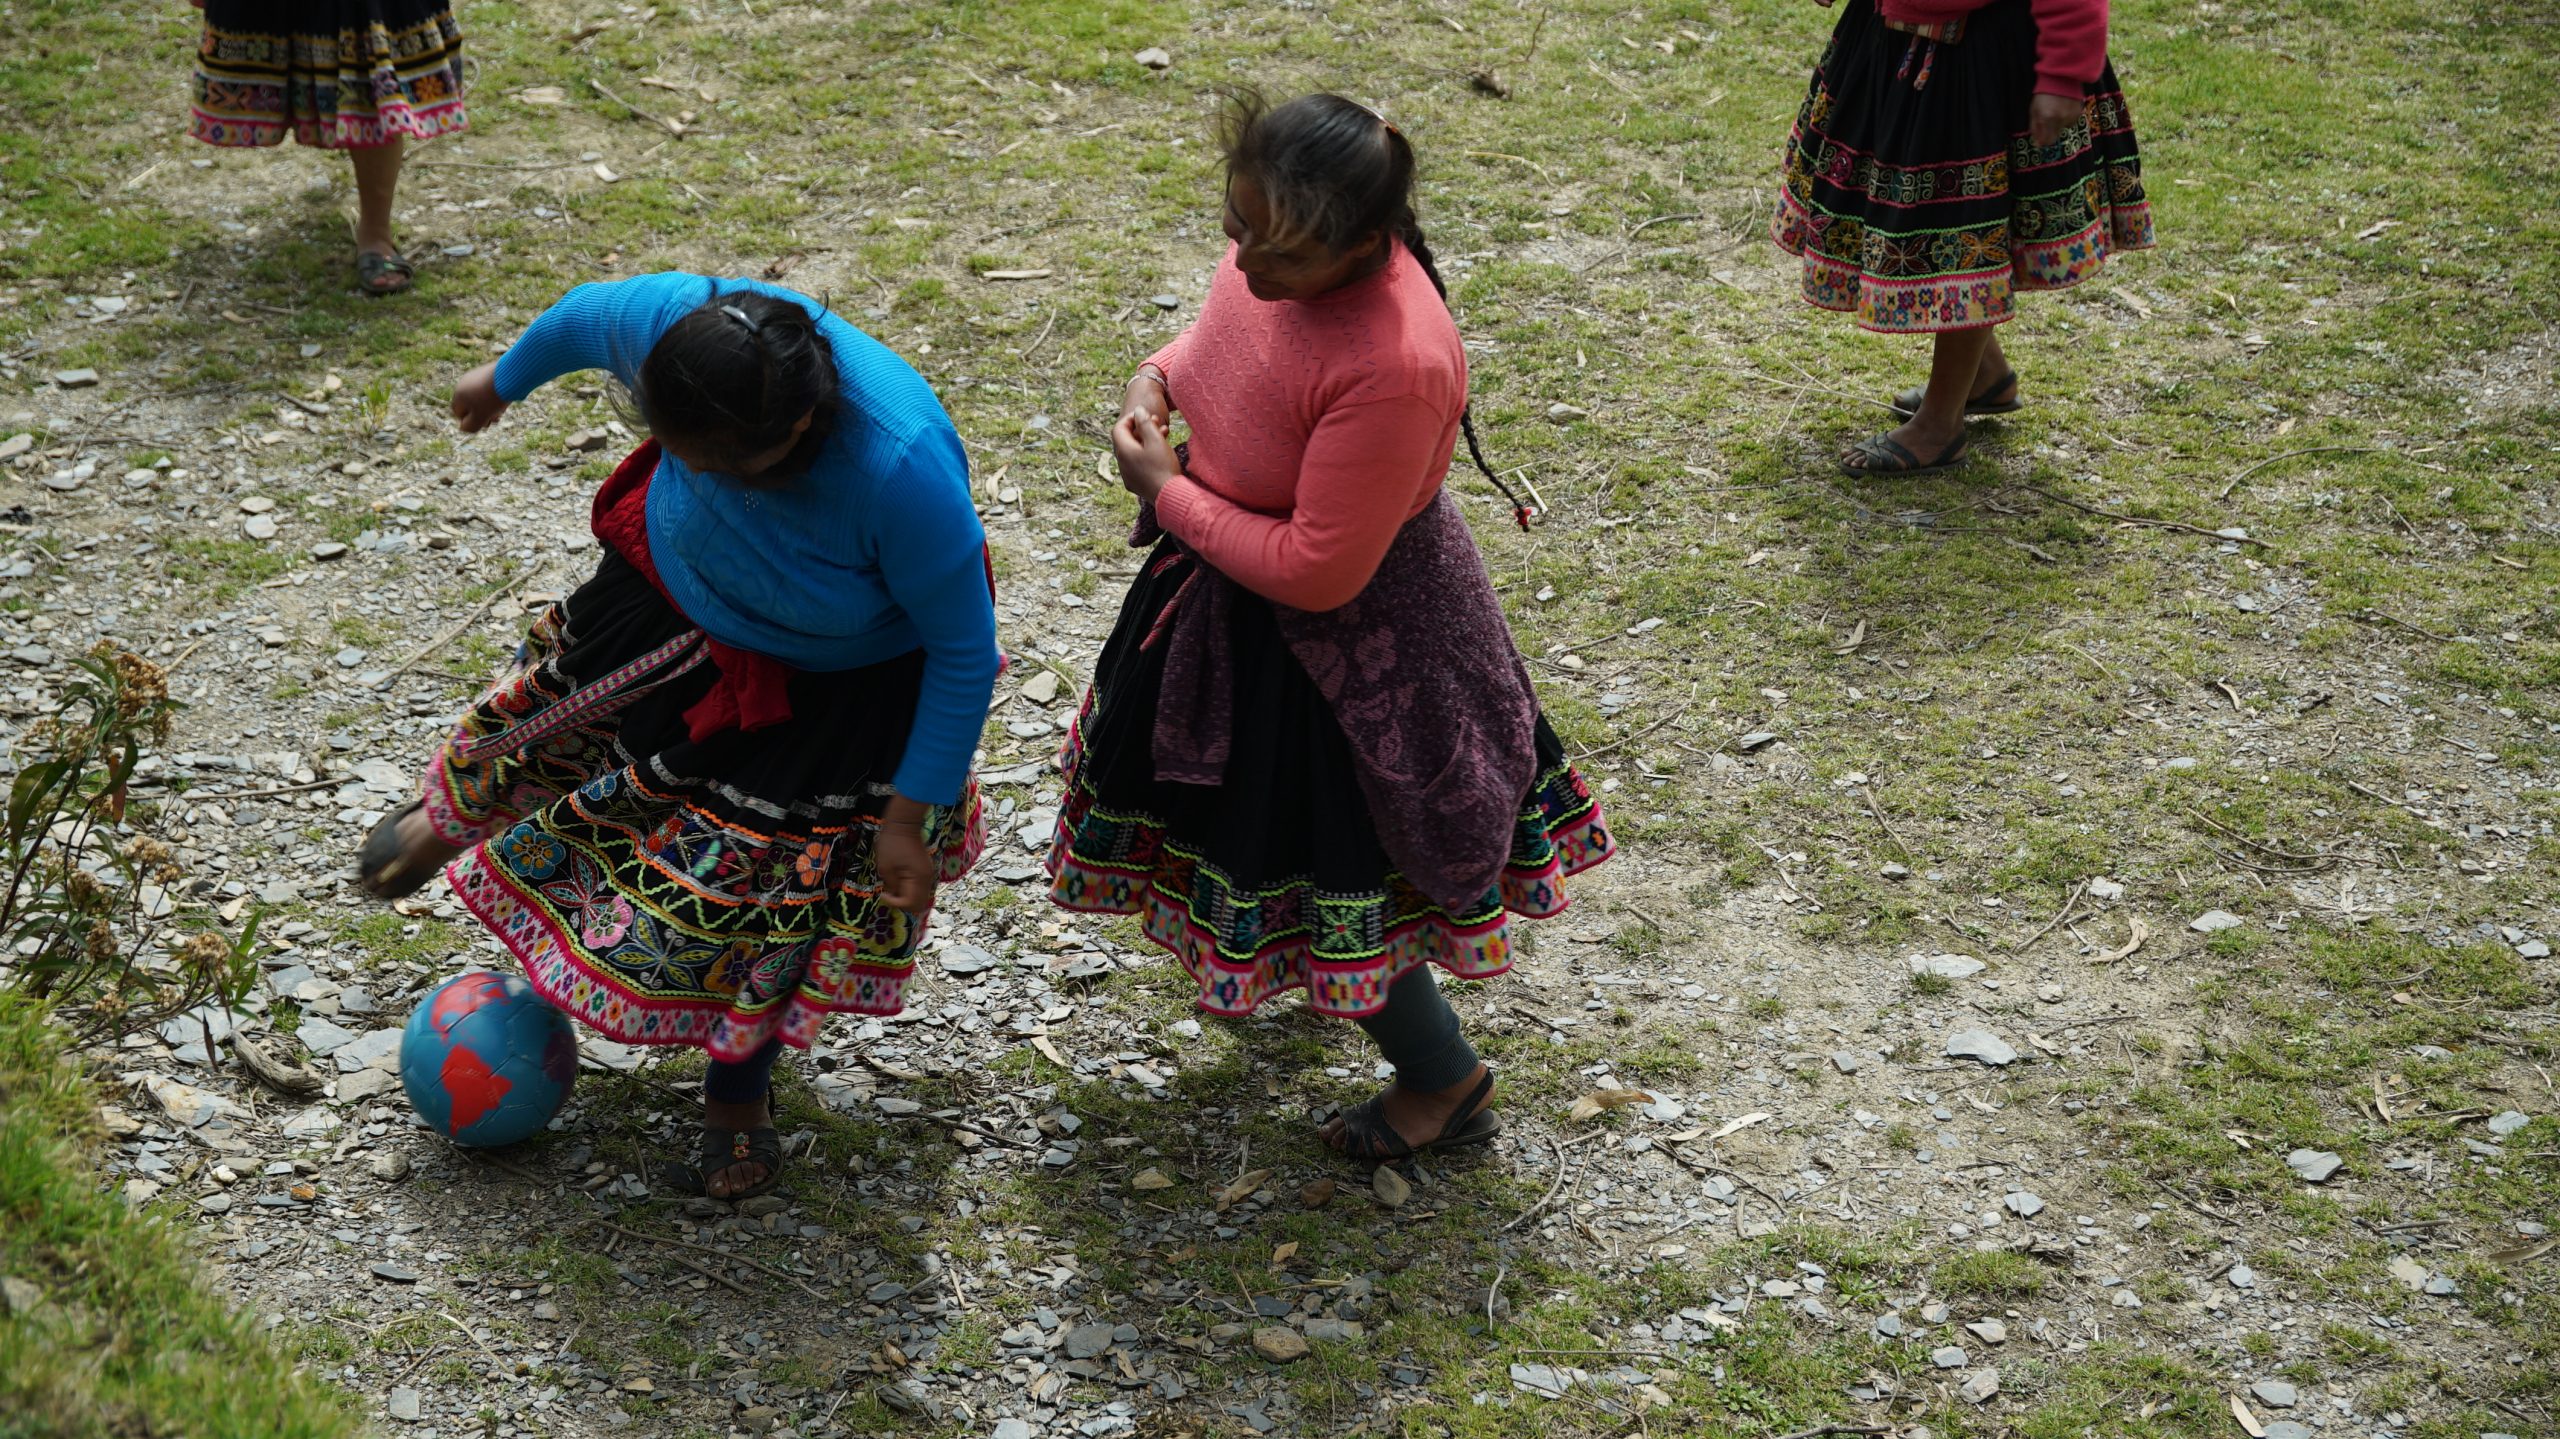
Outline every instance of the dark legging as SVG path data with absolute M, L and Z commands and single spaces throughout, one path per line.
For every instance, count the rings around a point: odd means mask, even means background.
M 746 1060 L 737 1062 L 711 1061 L 705 1083 L 705 1096 L 711 1103 L 752 1104 L 765 1098 L 771 1089 L 771 1073 L 782 1047 L 777 1037 L 769 1041 Z
M 1440 991 L 1428 966 L 1418 964 L 1391 985 L 1383 1009 L 1358 1021 L 1378 1045 L 1384 1057 L 1396 1068 L 1399 1082 L 1409 1089 L 1433 1093 L 1465 1081 L 1480 1059 L 1460 1031 L 1460 1020 Z

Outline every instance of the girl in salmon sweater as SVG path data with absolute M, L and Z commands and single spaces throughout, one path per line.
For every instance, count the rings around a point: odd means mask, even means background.
M 1612 853 L 1600 812 L 1540 712 L 1483 565 L 1443 480 L 1462 434 L 1482 467 L 1467 414 L 1467 360 L 1411 202 L 1415 157 L 1403 134 L 1373 111 L 1335 95 L 1310 95 L 1267 110 L 1250 96 L 1231 102 L 1223 128 L 1227 249 L 1197 321 L 1131 379 L 1114 439 L 1123 484 L 1143 502 L 1136 540 L 1153 549 L 1123 606 L 1064 756 L 1066 792 L 1049 863 L 1056 902 L 1075 910 L 1132 914 L 1196 979 L 1203 1010 L 1241 1016 L 1282 991 L 1304 989 L 1317 1012 L 1358 1020 L 1396 1070 L 1395 1084 L 1326 1124 L 1325 1141 L 1355 1158 L 1377 1162 L 1492 1138 L 1494 1077 L 1470 1046 L 1429 967 L 1480 980 L 1510 967 L 1509 913 L 1543 918 L 1565 908 L 1562 880 Z M 1190 428 L 1180 448 L 1168 434 L 1176 412 Z
M 1850 313 L 1864 329 L 1934 334 L 1929 383 L 1893 397 L 1905 424 L 1849 448 L 1839 463 L 1850 474 L 1909 477 L 1951 470 L 1967 457 L 1966 419 L 2021 409 L 2020 381 L 1992 331 L 2012 316 L 2015 292 L 2066 288 L 2095 275 L 2112 252 L 2148 248 L 2154 238 L 2132 123 L 2106 52 L 2107 0 L 1848 0 L 1787 143 L 1773 238 L 1802 261 L 1802 295 L 1815 306 Z

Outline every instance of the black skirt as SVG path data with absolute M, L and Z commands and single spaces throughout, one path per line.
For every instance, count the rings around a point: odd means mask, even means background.
M 1235 690 L 1230 755 L 1223 784 L 1161 782 L 1155 775 L 1153 728 L 1167 658 L 1158 623 L 1197 561 L 1169 539 L 1158 546 L 1127 596 L 1063 755 L 1066 788 L 1049 861 L 1053 899 L 1071 910 L 1139 915 L 1150 938 L 1181 960 L 1197 982 L 1204 1010 L 1241 1015 L 1286 989 L 1305 988 L 1316 1010 L 1350 1017 L 1376 1012 L 1395 978 L 1426 962 L 1469 980 L 1497 974 L 1510 967 L 1509 913 L 1545 918 L 1566 908 L 1563 879 L 1599 863 L 1614 851 L 1603 815 L 1542 716 L 1536 723 L 1537 781 L 1521 801 L 1506 867 L 1497 885 L 1458 914 L 1432 903 L 1399 874 L 1380 845 L 1351 748 L 1324 697 L 1283 639 L 1271 603 L 1246 593 L 1231 608 L 1227 635 Z
M 2035 88 L 2037 31 L 2029 0 L 1997 0 L 1965 17 L 1959 39 L 1934 41 L 1887 27 L 1872 0 L 1847 0 L 1786 146 L 1772 239 L 1802 260 L 1802 292 L 1807 303 L 1852 314 L 1861 327 L 1882 332 L 1931 332 L 1992 326 L 2012 317 L 2015 292 L 2067 288 L 2096 274 L 2111 253 L 2151 247 L 2154 235 L 2131 118 L 2110 63 L 2084 92 L 2082 120 L 2052 146 L 2035 146 L 2026 129 Z
M 193 135 L 202 141 L 223 146 L 273 146 L 289 133 L 303 145 L 332 149 L 371 148 L 406 139 L 425 140 L 466 129 L 460 31 L 444 0 L 203 0 L 204 25 L 193 84 Z
M 698 1045 L 722 1060 L 745 1059 L 773 1037 L 806 1049 L 828 1013 L 897 1013 L 924 923 L 879 901 L 871 849 L 916 710 L 925 662 L 920 651 L 852 671 L 790 674 L 788 720 L 750 732 L 729 728 L 695 740 L 684 713 L 713 686 L 719 671 L 700 656 L 701 634 L 630 561 L 610 549 L 595 576 L 540 617 L 515 659 L 434 757 L 423 788 L 427 817 L 446 841 L 470 846 L 446 871 L 454 892 L 517 958 L 536 989 L 570 1016 L 624 1043 Z M 932 811 L 925 830 L 948 882 L 961 876 L 982 850 L 981 812 L 973 783 L 954 807 Z

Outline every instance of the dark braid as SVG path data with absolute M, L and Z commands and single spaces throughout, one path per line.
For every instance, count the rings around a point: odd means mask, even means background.
M 1461 410 L 1460 425 L 1472 461 L 1478 469 L 1512 506 L 1515 520 L 1525 532 L 1538 512 L 1523 501 L 1487 462 L 1472 416 L 1472 399 Z M 1446 305 L 1449 299 L 1448 287 L 1439 273 L 1432 252 L 1409 205 L 1399 219 L 1397 236 L 1415 259 Z M 1395 143 L 1404 144 L 1402 136 L 1396 132 Z
M 1339 253 L 1383 232 L 1409 250 L 1446 304 L 1449 295 L 1412 207 L 1415 160 L 1410 143 L 1397 127 L 1370 108 L 1338 95 L 1313 93 L 1271 108 L 1252 91 L 1229 92 L 1218 135 L 1230 178 L 1249 176 L 1288 232 L 1315 240 Z M 1472 404 L 1461 411 L 1461 428 L 1475 466 L 1512 505 L 1515 519 L 1526 530 L 1535 514 L 1487 463 L 1472 417 Z

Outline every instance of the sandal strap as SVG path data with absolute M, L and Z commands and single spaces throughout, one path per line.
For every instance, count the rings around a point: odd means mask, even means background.
M 1494 1074 L 1489 1065 L 1484 1075 L 1453 1114 L 1433 1143 L 1445 1143 L 1456 1135 L 1480 1113 L 1495 1085 Z
M 1345 1111 L 1342 1116 L 1346 1141 L 1345 1150 L 1355 1157 L 1383 1163 L 1412 1157 L 1416 1150 L 1384 1119 L 1382 1099 L 1373 1097 Z

